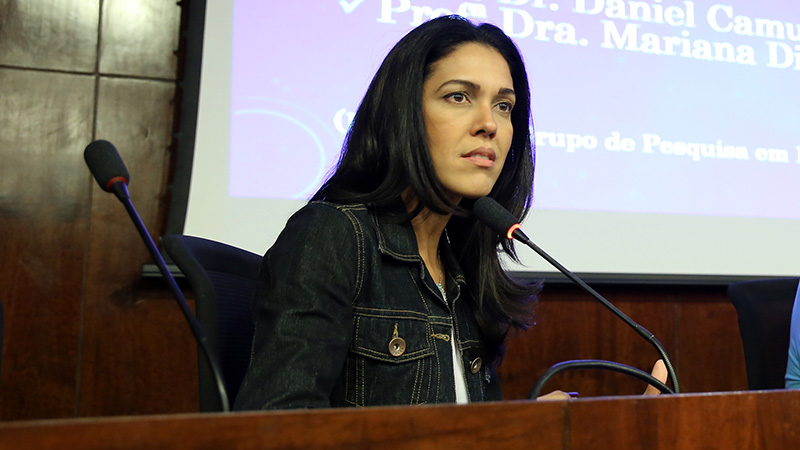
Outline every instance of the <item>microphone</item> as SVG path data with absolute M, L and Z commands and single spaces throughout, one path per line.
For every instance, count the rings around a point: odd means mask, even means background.
M 517 239 L 526 244 L 532 243 L 528 237 L 522 232 L 520 223 L 514 215 L 495 200 L 489 197 L 481 197 L 475 201 L 473 208 L 473 215 L 481 222 L 501 236 L 505 236 L 509 239 Z
M 582 288 L 654 346 L 664 362 L 673 385 L 673 393 L 679 393 L 679 385 L 677 377 L 671 362 L 663 346 L 653 334 L 634 321 L 573 273 L 545 252 L 528 238 L 522 230 L 518 220 L 515 216 L 496 201 L 489 197 L 481 197 L 474 203 L 473 214 L 478 220 L 500 235 L 512 239 L 516 239 L 532 249 L 550 264 Z M 661 389 L 663 384 L 648 374 L 646 375 L 653 380 L 649 383 Z M 594 364 L 585 367 L 593 368 L 608 369 Z M 531 398 L 538 397 L 538 391 L 535 397 L 532 390 Z M 537 383 L 540 389 L 544 383 Z M 553 376 L 557 372 L 552 372 L 549 376 Z
M 130 181 L 130 176 L 126 167 L 114 145 L 105 140 L 96 140 L 88 145 L 84 152 L 84 159 L 92 174 L 102 189 L 107 192 L 113 192 L 120 200 L 124 199 L 120 196 L 127 196 L 127 186 Z
M 84 158 L 89 169 L 100 186 L 104 191 L 114 193 L 124 205 L 155 262 L 173 294 L 191 330 L 198 345 L 206 356 L 212 370 L 217 386 L 221 405 L 224 412 L 229 412 L 229 404 L 228 395 L 218 361 L 208 343 L 206 334 L 202 327 L 197 321 L 169 269 L 131 201 L 127 187 L 130 177 L 128 171 L 117 150 L 110 142 L 103 140 L 92 141 L 85 149 Z

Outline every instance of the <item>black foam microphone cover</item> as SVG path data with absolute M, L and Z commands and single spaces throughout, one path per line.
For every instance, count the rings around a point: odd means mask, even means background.
M 503 237 L 507 236 L 509 230 L 512 226 L 516 225 L 520 222 L 514 215 L 492 198 L 488 197 L 481 197 L 475 201 L 473 208 L 473 214 L 476 218 L 498 234 Z
M 130 176 L 126 167 L 121 157 L 113 144 L 105 140 L 97 140 L 90 143 L 85 149 L 84 154 L 84 158 L 88 167 L 103 191 L 112 192 L 111 187 L 118 182 L 123 182 L 126 186 L 130 180 Z

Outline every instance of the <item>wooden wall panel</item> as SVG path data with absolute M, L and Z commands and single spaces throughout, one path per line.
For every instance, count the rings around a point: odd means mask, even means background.
M 96 65 L 99 7 L 99 0 L 38 0 L 34 1 L 0 0 L 0 65 L 8 65 L 42 69 L 92 72 Z
M 525 333 L 516 333 L 510 340 L 506 358 L 500 371 L 505 399 L 526 398 L 535 381 L 551 366 L 562 361 L 580 359 L 600 359 L 619 362 L 648 372 L 658 357 L 656 350 L 589 295 L 572 286 L 545 287 L 537 309 L 537 324 Z M 636 289 L 607 288 L 598 290 L 632 318 L 657 336 L 670 355 L 674 355 L 674 305 L 655 297 L 642 298 Z M 646 386 L 642 383 L 620 374 L 592 370 L 562 372 L 544 387 L 543 394 L 555 389 L 580 392 L 582 396 L 629 394 L 641 393 Z
M 85 141 L 91 136 L 93 84 L 91 77 L 84 76 L 0 68 L 0 162 L 0 292 L 0 298 L 5 308 L 0 413 L 0 419 L 41 417 L 45 410 L 48 417 L 68 417 L 74 414 L 77 355 L 79 351 L 80 303 L 85 248 L 87 244 L 89 186 L 81 155 Z
M 630 317 L 653 333 L 664 345 L 677 372 L 682 392 L 702 392 L 746 389 L 746 377 L 736 315 L 725 294 L 725 286 L 711 287 L 608 286 L 597 290 Z M 658 356 L 654 348 L 588 295 L 573 287 L 558 285 L 544 290 L 538 308 L 538 323 L 527 332 L 516 334 L 510 339 L 506 358 L 500 371 L 505 399 L 526 398 L 537 379 L 553 364 L 571 359 L 601 359 L 619 362 L 648 371 Z M 580 392 L 582 396 L 637 394 L 643 390 L 643 384 L 624 375 L 590 370 L 560 373 L 544 388 L 543 393 L 556 389 Z
M 197 410 L 195 351 L 190 332 L 168 291 L 159 284 L 140 280 L 140 266 L 149 259 L 123 208 L 112 196 L 100 193 L 83 162 L 82 151 L 95 137 L 107 138 L 119 146 L 133 173 L 132 193 L 149 226 L 158 230 L 165 219 L 157 214 L 165 204 L 163 195 L 171 142 L 175 84 L 180 6 L 173 0 L 116 1 L 112 0 L 40 0 L 28 2 L 0 0 L 0 158 L 0 228 L 0 299 L 5 306 L 2 378 L 0 385 L 0 420 L 88 415 L 186 411 Z M 98 36 L 100 29 L 103 54 L 100 74 L 95 70 L 99 63 Z M 104 78 L 105 73 L 129 77 L 125 79 Z M 163 382 L 171 377 L 180 381 L 172 386 Z M 95 105 L 100 113 L 96 121 Z
M 681 362 L 681 381 L 693 392 L 730 391 L 744 390 L 748 389 L 743 348 L 738 326 L 738 319 L 735 309 L 727 298 L 724 286 L 712 288 L 701 288 L 683 289 L 681 293 L 681 301 L 678 305 L 678 327 L 677 334 L 680 351 L 678 356 Z
M 95 187 L 92 193 L 92 237 L 87 268 L 84 349 L 82 361 L 80 403 L 79 414 L 85 416 L 175 412 L 196 410 L 196 374 L 196 356 L 190 331 L 168 291 L 160 284 L 144 284 L 140 279 L 140 265 L 151 260 L 125 210 L 115 197 Z M 167 150 L 171 140 L 174 83 L 165 82 L 104 78 L 99 82 L 97 136 L 114 141 L 131 174 L 130 193 L 144 223 L 152 230 L 158 230 L 158 211 L 163 195 L 169 157 Z
M 103 24 L 100 51 L 100 72 L 106 74 L 117 74 L 158 78 L 175 79 L 177 66 L 177 55 L 180 18 L 180 11 L 175 1 L 153 0 L 104 0 L 103 5 Z

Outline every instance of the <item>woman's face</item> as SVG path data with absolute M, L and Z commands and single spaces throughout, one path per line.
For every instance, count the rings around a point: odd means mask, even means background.
M 463 198 L 477 198 L 489 194 L 502 169 L 512 141 L 513 131 L 511 112 L 516 99 L 509 67 L 505 60 L 497 50 L 483 44 L 468 43 L 458 46 L 448 55 L 433 64 L 431 73 L 423 85 L 422 107 L 428 145 L 437 176 L 451 198 L 456 204 Z

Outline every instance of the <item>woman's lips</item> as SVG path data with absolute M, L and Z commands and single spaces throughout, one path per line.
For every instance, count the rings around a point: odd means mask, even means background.
M 468 160 L 479 167 L 483 167 L 490 168 L 494 166 L 496 157 L 496 152 L 492 149 L 482 148 L 478 148 L 462 156 L 464 158 Z

